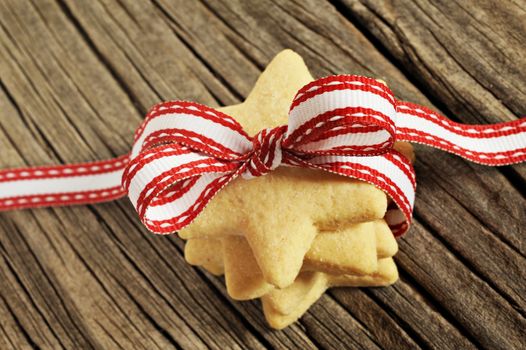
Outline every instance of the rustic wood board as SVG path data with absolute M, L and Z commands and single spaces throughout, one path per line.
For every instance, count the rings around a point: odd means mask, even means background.
M 0 348 L 291 348 L 348 348 L 517 349 L 526 347 L 526 167 L 522 165 L 494 169 L 475 165 L 443 153 L 418 147 L 417 173 L 419 182 L 414 224 L 409 234 L 399 241 L 401 250 L 396 259 L 402 278 L 393 287 L 377 289 L 334 289 L 321 298 L 300 321 L 281 332 L 267 328 L 257 302 L 234 302 L 228 298 L 221 280 L 185 263 L 179 238 L 151 236 L 141 225 L 127 200 L 98 205 L 0 213 Z M 338 73 L 356 73 L 385 79 L 400 98 L 431 106 L 454 119 L 468 123 L 510 120 L 526 112 L 526 4 L 521 1 L 469 1 L 463 2 L 392 1 L 386 2 L 350 0 L 336 1 L 135 1 L 13 0 L 0 2 L 0 167 L 51 164 L 102 159 L 128 152 L 133 132 L 150 105 L 165 99 L 189 99 L 215 106 L 239 102 L 245 97 L 266 63 L 279 51 L 289 47 L 300 53 L 316 76 Z

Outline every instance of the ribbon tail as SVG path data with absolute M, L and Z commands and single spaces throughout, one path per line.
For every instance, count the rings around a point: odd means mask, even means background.
M 456 123 L 437 113 L 425 107 L 407 102 L 399 101 L 397 107 L 397 140 L 423 144 L 455 154 L 476 163 L 492 166 L 498 166 L 519 163 L 526 160 L 526 117 L 514 121 L 488 125 L 467 125 Z
M 17 168 L 17 169 L 0 170 L 0 211 L 4 211 L 27 208 L 89 204 L 115 200 L 126 195 L 126 191 L 121 185 L 121 179 L 123 172 L 129 161 L 129 155 L 124 155 L 114 159 L 66 165 Z

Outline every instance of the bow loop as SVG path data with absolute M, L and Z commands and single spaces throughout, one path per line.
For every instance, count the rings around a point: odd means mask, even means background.
M 385 153 L 393 146 L 396 134 L 396 101 L 391 90 L 384 84 L 373 79 L 359 76 L 347 75 L 341 75 L 324 78 L 310 83 L 299 90 L 292 103 L 289 113 L 289 119 L 287 135 L 283 143 L 284 147 L 293 149 L 298 153 L 318 155 L 345 155 L 349 156 L 374 155 Z
M 170 101 L 154 106 L 148 113 L 144 122 L 137 131 L 129 163 L 122 174 L 122 187 L 126 190 L 142 221 L 151 231 L 159 233 L 169 233 L 187 225 L 204 207 L 213 196 L 225 185 L 240 173 L 243 162 L 252 149 L 252 140 L 234 118 L 209 107 L 196 103 L 181 101 Z
M 156 144 L 176 143 L 202 153 L 226 160 L 237 160 L 252 149 L 251 139 L 238 122 L 232 117 L 214 109 L 201 104 L 183 101 L 170 101 L 156 105 L 150 110 L 141 126 L 136 131 L 134 143 L 130 158 L 133 159 L 146 149 Z

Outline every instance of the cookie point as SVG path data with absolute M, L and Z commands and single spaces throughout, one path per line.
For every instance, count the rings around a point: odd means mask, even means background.
M 291 49 L 287 48 L 279 52 L 275 55 L 274 59 L 283 58 L 294 58 L 303 61 L 303 58 L 295 51 Z

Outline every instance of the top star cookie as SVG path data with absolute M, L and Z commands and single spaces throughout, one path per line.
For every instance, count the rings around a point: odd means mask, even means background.
M 321 171 L 299 168 L 281 167 L 267 175 L 249 180 L 237 179 L 223 189 L 208 205 L 192 224 L 179 232 L 182 238 L 218 237 L 227 235 L 244 236 L 250 246 L 266 282 L 279 288 L 284 288 L 292 284 L 301 270 L 304 258 L 317 234 L 322 231 L 335 230 L 350 224 L 376 220 L 384 217 L 388 203 L 387 196 L 373 185 Z M 247 99 L 242 104 L 225 107 L 219 110 L 235 118 L 250 135 L 264 128 L 286 124 L 288 111 L 295 93 L 304 85 L 314 80 L 300 56 L 290 50 L 285 50 L 276 56 L 261 75 Z

